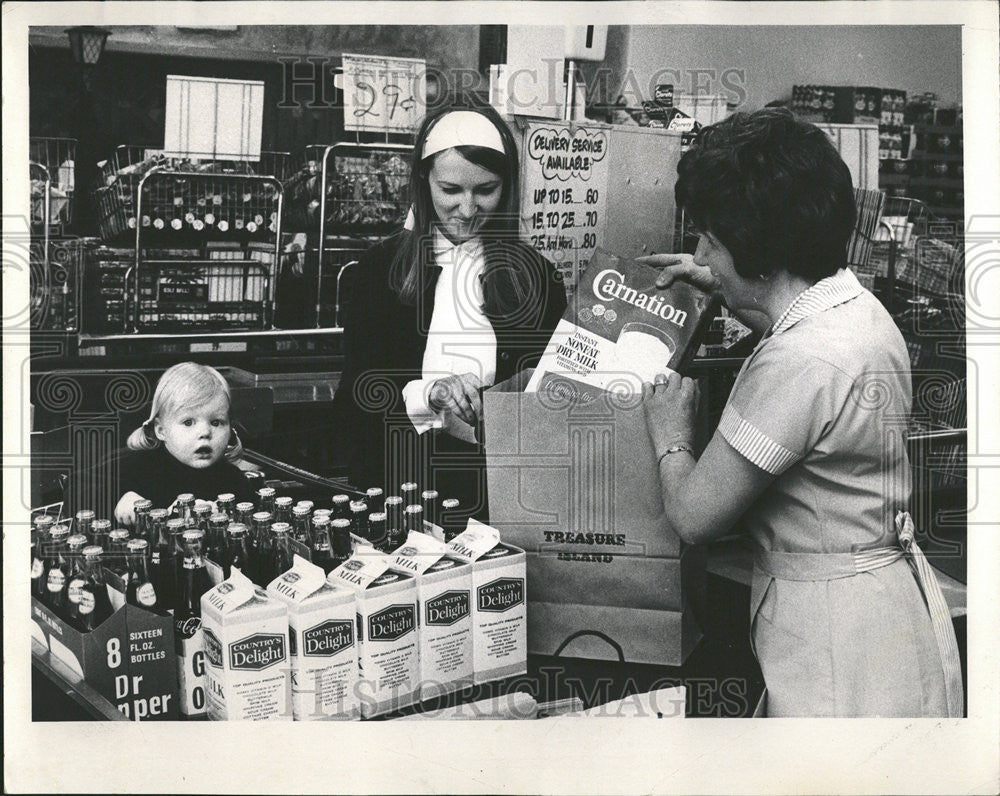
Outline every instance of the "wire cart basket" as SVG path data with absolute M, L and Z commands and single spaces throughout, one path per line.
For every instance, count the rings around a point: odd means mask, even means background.
M 306 246 L 308 251 L 317 253 L 314 326 L 341 329 L 340 307 L 344 306 L 346 297 L 341 295 L 341 278 L 347 269 L 355 264 L 357 256 L 371 245 L 372 239 L 395 231 L 402 227 L 409 207 L 410 144 L 386 142 L 370 143 L 311 144 L 305 148 L 302 167 L 286 183 L 286 229 L 316 237 L 316 246 Z
M 31 227 L 56 227 L 58 231 L 72 222 L 73 201 L 75 178 L 75 164 L 77 140 L 68 138 L 30 138 L 29 143 L 29 152 L 31 191 Z
M 287 175 L 288 153 L 263 153 L 260 161 L 249 163 L 229 161 L 200 162 L 169 157 L 140 147 L 119 146 L 110 162 L 103 164 L 105 185 L 96 192 L 102 237 L 117 244 L 132 243 L 134 248 L 112 250 L 113 256 L 99 259 L 98 272 L 104 320 L 117 321 L 120 313 L 126 332 L 141 333 L 261 330 L 271 328 L 283 195 L 281 178 Z

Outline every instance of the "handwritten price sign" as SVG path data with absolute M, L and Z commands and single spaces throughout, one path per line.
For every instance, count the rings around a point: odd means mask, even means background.
M 426 68 L 424 59 L 393 58 L 352 54 L 342 55 L 345 123 L 345 130 L 377 132 L 410 132 L 415 130 L 426 111 Z

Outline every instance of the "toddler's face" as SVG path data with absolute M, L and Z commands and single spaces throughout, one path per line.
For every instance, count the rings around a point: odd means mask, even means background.
M 158 418 L 155 424 L 155 434 L 174 458 L 192 468 L 201 469 L 207 468 L 220 460 L 230 439 L 229 405 L 225 396 L 220 394 L 208 403 L 198 406 L 183 408 L 167 414 L 162 420 Z

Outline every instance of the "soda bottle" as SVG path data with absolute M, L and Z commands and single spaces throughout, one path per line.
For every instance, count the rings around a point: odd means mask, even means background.
M 67 558 L 67 541 L 70 534 L 70 527 L 63 525 L 54 525 L 50 533 L 50 542 L 45 560 L 42 578 L 45 590 L 42 600 L 60 616 L 65 616 L 67 578 L 69 573 L 69 562 Z
M 177 496 L 174 506 L 174 516 L 185 521 L 185 525 L 189 525 L 193 519 L 193 510 L 195 502 L 195 496 L 191 493 L 182 493 Z
M 332 515 L 334 519 L 350 519 L 349 511 L 350 497 L 345 494 L 335 494 L 332 499 L 332 507 L 333 513 Z
M 275 506 L 275 496 L 276 492 L 274 488 L 265 486 L 257 490 L 257 511 L 262 512 L 266 511 L 273 515 Z
M 400 488 L 400 495 L 404 501 L 404 505 L 408 506 L 419 503 L 419 491 L 418 484 L 414 482 L 404 482 Z
M 402 497 L 398 496 L 387 496 L 385 500 L 384 510 L 387 516 L 387 532 L 390 538 L 390 541 L 398 537 L 405 538 L 403 531 L 403 512 L 404 506 Z
M 205 534 L 199 529 L 187 529 L 182 536 L 184 551 L 181 566 L 181 585 L 177 605 L 174 611 L 175 637 L 179 639 L 189 638 L 200 628 L 201 604 L 201 596 L 213 586 L 208 575 L 202 549 Z
M 193 511 L 194 526 L 200 530 L 208 537 L 209 529 L 209 521 L 214 512 L 210 503 L 204 502 L 194 506 Z
M 275 507 L 274 511 L 275 517 L 275 522 L 291 523 L 292 519 L 292 514 L 293 502 L 291 497 L 282 496 L 276 498 L 274 502 Z
M 149 546 L 150 558 L 150 575 L 161 606 L 164 610 L 172 609 L 175 596 L 175 575 L 172 565 L 174 561 L 171 540 L 167 532 L 167 518 L 168 512 L 164 509 L 153 509 L 150 513 L 150 532 L 153 539 Z
M 351 521 L 346 519 L 333 519 L 330 524 L 331 530 L 331 546 L 334 564 L 334 568 L 340 565 L 349 559 L 353 552 L 353 545 L 351 537 Z
M 74 533 L 86 535 L 88 539 L 92 539 L 92 524 L 95 518 L 95 511 L 88 509 L 82 509 L 76 513 L 75 517 L 76 521 L 74 528 Z
M 149 565 L 149 551 L 148 542 L 144 539 L 130 539 L 126 545 L 128 568 L 126 579 L 126 602 L 140 608 L 164 615 L 166 611 L 162 604 L 151 575 Z
M 263 511 L 253 513 L 249 544 L 255 571 L 261 573 L 263 558 L 266 554 L 266 550 L 270 547 L 270 527 L 273 521 L 273 516 L 271 512 Z
M 211 515 L 208 524 L 208 533 L 205 543 L 205 554 L 207 558 L 221 565 L 226 556 L 227 540 L 227 529 L 230 523 L 229 516 L 220 512 Z
M 468 521 L 466 517 L 460 515 L 460 503 L 458 499 L 450 498 L 441 502 L 441 525 L 444 532 L 446 542 L 450 542 L 453 538 L 464 531 Z
M 251 502 L 240 502 L 235 505 L 235 515 L 234 520 L 239 523 L 244 525 L 249 529 L 252 522 L 252 516 L 254 512 L 254 504 Z
M 130 538 L 130 532 L 126 529 L 120 528 L 116 528 L 109 533 L 109 551 L 105 558 L 105 566 L 117 574 L 123 574 L 127 572 L 127 543 Z
M 95 544 L 83 548 L 84 571 L 85 577 L 77 610 L 77 625 L 82 632 L 89 632 L 97 627 L 112 615 L 113 611 L 107 591 L 101 559 L 104 550 Z
M 111 521 L 106 519 L 94 519 L 91 524 L 91 537 L 93 544 L 100 546 L 104 550 L 110 549 L 110 542 L 109 535 L 112 528 Z
M 336 566 L 330 540 L 330 530 L 331 522 L 328 517 L 314 517 L 312 525 L 312 541 L 311 545 L 312 557 L 312 563 L 323 568 L 325 573 L 329 574 Z
M 171 609 L 176 608 L 176 601 L 179 597 L 182 574 L 181 566 L 185 550 L 182 535 L 188 528 L 187 521 L 182 517 L 175 517 L 167 521 L 167 532 L 169 537 L 170 557 L 169 568 L 173 577 L 173 585 L 172 594 L 174 602 L 169 605 Z
M 423 532 L 423 507 L 419 504 L 411 504 L 406 507 L 404 511 L 404 529 L 407 534 L 412 531 Z
M 50 544 L 51 529 L 55 526 L 55 519 L 47 515 L 40 515 L 34 521 L 32 545 L 31 590 L 32 595 L 41 599 L 45 593 L 45 585 L 43 579 L 45 554 Z
M 440 527 L 439 494 L 437 490 L 426 490 L 421 493 L 421 502 L 423 509 L 423 516 L 425 520 Z
M 368 515 L 368 525 L 366 537 L 377 549 L 383 552 L 389 552 L 388 541 L 386 530 L 386 516 L 384 512 L 375 512 Z
M 217 496 L 216 505 L 218 512 L 226 515 L 231 519 L 235 519 L 236 498 L 234 494 L 230 493 L 222 493 Z
M 350 504 L 350 523 L 351 533 L 360 538 L 366 538 L 367 534 L 367 524 L 368 506 L 362 501 L 352 501 Z
M 71 623 L 75 624 L 78 620 L 78 611 L 83 587 L 86 579 L 82 551 L 89 543 L 86 535 L 78 533 L 70 536 L 67 541 L 67 556 L 69 568 L 67 577 L 66 594 L 64 604 L 65 615 Z
M 250 579 L 256 581 L 256 575 L 253 558 L 249 542 L 249 530 L 246 525 L 236 522 L 231 522 L 227 529 L 228 540 L 225 557 L 221 563 L 223 570 L 224 580 L 229 578 L 234 567 Z
M 291 526 L 287 523 L 276 522 L 270 526 L 270 541 L 266 556 L 263 560 L 263 570 L 260 574 L 260 585 L 265 586 L 292 567 L 293 559 L 293 553 L 289 543 L 291 539 Z
M 134 533 L 136 538 L 142 538 L 147 540 L 152 545 L 150 540 L 149 521 L 149 515 L 153 507 L 153 501 L 146 499 L 140 499 L 133 504 L 133 510 L 135 517 Z
M 367 490 L 367 496 L 366 501 L 369 507 L 369 511 L 373 513 L 382 512 L 384 507 L 384 491 L 379 487 L 372 487 Z
M 302 543 L 308 547 L 312 547 L 312 535 L 310 514 L 307 506 L 295 506 L 292 511 L 293 519 L 293 536 L 296 541 Z

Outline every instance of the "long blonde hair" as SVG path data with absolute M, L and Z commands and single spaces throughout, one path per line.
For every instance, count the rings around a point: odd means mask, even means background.
M 153 398 L 150 417 L 128 437 L 126 444 L 130 450 L 152 450 L 158 448 L 161 443 L 154 433 L 154 423 L 169 414 L 181 409 L 205 404 L 220 395 L 224 395 L 228 406 L 230 402 L 230 388 L 224 377 L 213 367 L 191 362 L 183 362 L 173 366 L 163 373 L 158 382 Z M 232 437 L 225 451 L 225 458 L 231 462 L 242 457 L 243 445 L 233 428 Z

